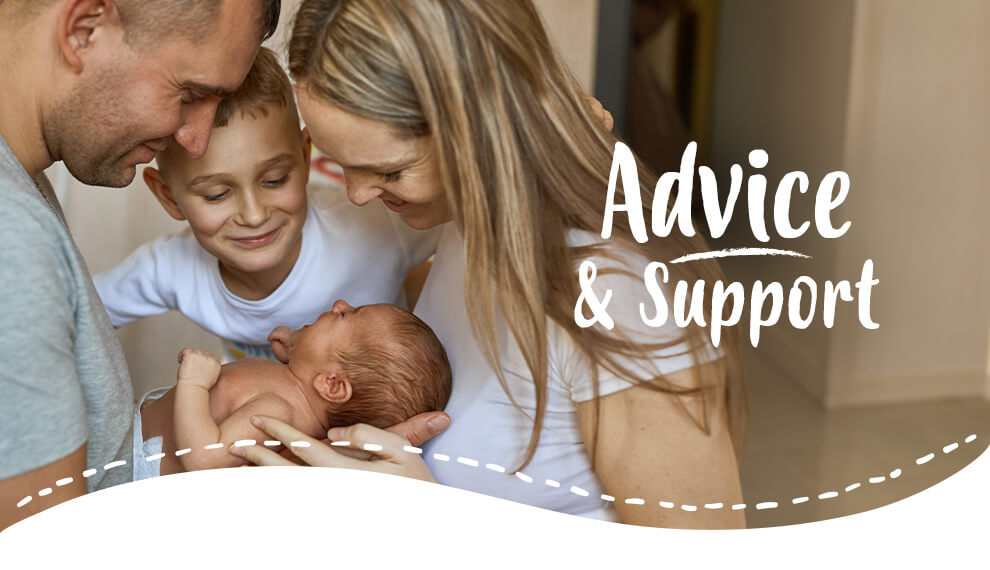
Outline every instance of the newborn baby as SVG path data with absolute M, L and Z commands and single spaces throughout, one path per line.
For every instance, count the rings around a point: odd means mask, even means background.
M 364 423 L 385 429 L 418 414 L 443 409 L 451 392 L 451 371 L 444 349 L 432 330 L 416 316 L 394 305 L 380 304 L 354 308 L 339 299 L 330 311 L 321 315 L 314 323 L 296 331 L 281 326 L 268 337 L 275 353 L 285 364 L 259 359 L 240 360 L 221 366 L 213 354 L 186 348 L 180 354 L 177 386 L 148 392 L 136 408 L 134 422 L 134 480 L 185 471 L 238 466 L 247 462 L 228 453 L 226 448 L 240 440 L 255 440 L 261 445 L 268 437 L 249 422 L 252 415 L 265 415 L 279 418 L 315 438 L 323 439 L 331 427 Z M 176 456 L 176 451 L 190 449 Z

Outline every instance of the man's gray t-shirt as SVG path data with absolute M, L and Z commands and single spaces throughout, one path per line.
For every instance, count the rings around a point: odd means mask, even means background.
M 86 479 L 91 491 L 131 480 L 133 394 L 120 344 L 95 290 L 86 265 L 65 224 L 58 203 L 46 179 L 35 185 L 0 135 L 0 480 L 56 462 L 87 443 L 87 468 L 97 470 Z M 122 460 L 126 464 L 106 470 L 106 465 Z M 66 473 L 60 477 L 82 477 L 83 473 Z M 53 486 L 54 480 L 42 486 Z

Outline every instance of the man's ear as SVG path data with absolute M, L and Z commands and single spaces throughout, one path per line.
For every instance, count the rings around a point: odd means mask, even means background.
M 83 56 L 90 50 L 95 39 L 101 36 L 100 32 L 112 30 L 122 35 L 120 16 L 113 0 L 72 0 L 67 2 L 60 15 L 58 22 L 58 40 L 62 55 L 73 71 L 80 72 L 83 68 Z M 109 37 L 104 33 L 103 38 Z
M 310 135 L 307 128 L 303 128 L 300 133 L 305 169 L 305 178 L 307 185 L 309 182 L 311 161 L 312 149 L 312 144 Z
M 149 189 L 170 216 L 179 221 L 185 221 L 186 217 L 181 210 L 175 199 L 172 191 L 165 180 L 160 171 L 152 167 L 145 167 L 143 174 L 143 178 Z
M 321 373 L 316 376 L 314 380 L 314 387 L 321 397 L 328 402 L 336 404 L 342 404 L 348 402 L 352 396 L 352 386 L 350 380 L 344 373 L 339 371 L 332 373 Z

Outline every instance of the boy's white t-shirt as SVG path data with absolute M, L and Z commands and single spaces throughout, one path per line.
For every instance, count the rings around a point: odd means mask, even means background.
M 223 340 L 228 359 L 251 357 L 274 358 L 266 339 L 273 328 L 282 325 L 297 328 L 312 322 L 339 298 L 354 306 L 377 303 L 405 304 L 402 284 L 409 271 L 430 257 L 436 248 L 441 228 L 420 231 L 408 227 L 377 200 L 361 208 L 351 204 L 343 191 L 310 192 L 307 217 L 302 230 L 302 243 L 298 259 L 285 281 L 269 296 L 261 300 L 249 301 L 232 294 L 221 280 L 218 260 L 202 249 L 189 229 L 143 245 L 116 267 L 93 278 L 113 325 L 121 326 L 143 317 L 176 310 Z
M 414 312 L 431 326 L 446 348 L 453 372 L 453 392 L 445 410 L 452 418 L 451 427 L 425 444 L 423 457 L 439 483 L 553 510 L 607 520 L 615 520 L 615 511 L 600 495 L 609 491 L 602 489 L 591 468 L 578 424 L 576 404 L 594 398 L 590 368 L 583 355 L 563 329 L 548 320 L 548 347 L 549 369 L 546 413 L 537 451 L 521 477 L 509 475 L 522 461 L 532 432 L 535 409 L 535 392 L 528 369 L 500 314 L 497 318 L 496 336 L 510 392 L 523 411 L 516 408 L 506 394 L 473 338 L 464 302 L 465 246 L 459 231 L 452 223 L 446 225 L 428 278 Z M 645 303 L 650 315 L 655 305 L 643 285 L 642 273 L 649 261 L 642 256 L 622 254 L 622 265 L 633 277 L 614 274 L 602 275 L 603 268 L 619 266 L 611 260 L 594 259 L 599 271 L 593 288 L 601 295 L 607 288 L 614 291 L 607 313 L 634 339 L 656 343 L 675 341 L 683 334 L 670 319 L 664 327 L 653 329 L 641 323 L 638 304 Z M 654 371 L 666 374 L 693 367 L 694 361 L 683 343 L 655 352 Z M 599 395 L 604 396 L 629 388 L 630 382 L 599 369 Z M 595 236 L 573 231 L 567 235 L 570 246 L 585 245 Z M 699 363 L 719 358 L 718 351 L 710 347 L 699 356 Z M 625 362 L 629 366 L 644 370 L 635 363 Z

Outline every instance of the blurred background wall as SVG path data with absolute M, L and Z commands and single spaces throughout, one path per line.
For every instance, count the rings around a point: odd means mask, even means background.
M 739 278 L 790 279 L 804 271 L 819 279 L 857 279 L 864 260 L 872 257 L 880 283 L 873 297 L 873 317 L 882 327 L 873 332 L 860 328 L 853 305 L 838 318 L 835 330 L 794 331 L 785 325 L 769 330 L 761 354 L 828 406 L 988 394 L 988 345 L 990 341 L 990 257 L 988 247 L 990 124 L 990 4 L 982 0 L 821 0 L 815 1 L 753 0 L 722 3 L 711 154 L 716 171 L 724 172 L 732 162 L 746 163 L 746 153 L 757 146 L 770 152 L 770 165 L 766 170 L 771 184 L 789 170 L 806 170 L 814 184 L 828 170 L 846 170 L 853 185 L 839 218 L 853 221 L 849 234 L 837 240 L 808 239 L 776 243 L 814 256 L 814 262 L 753 262 L 731 264 Z M 745 228 L 738 228 L 729 242 L 744 243 Z

